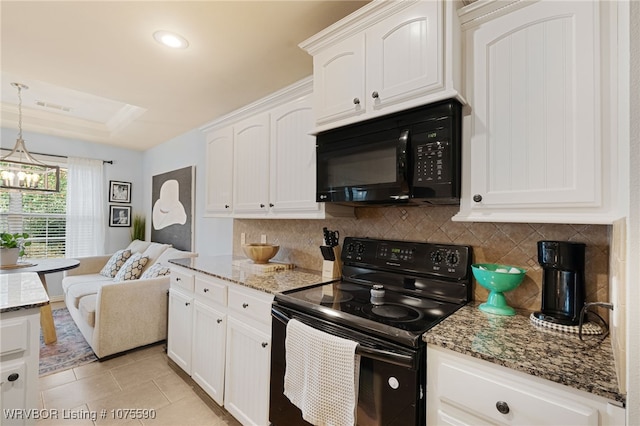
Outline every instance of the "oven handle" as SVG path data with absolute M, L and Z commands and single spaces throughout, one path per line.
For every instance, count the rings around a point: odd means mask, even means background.
M 387 363 L 414 369 L 417 368 L 415 357 L 408 355 L 367 347 L 358 343 L 355 353 L 359 355 L 368 358 L 373 359 Z M 277 320 L 286 326 L 290 318 L 287 314 L 278 309 L 274 306 L 272 306 L 271 313 L 273 318 Z

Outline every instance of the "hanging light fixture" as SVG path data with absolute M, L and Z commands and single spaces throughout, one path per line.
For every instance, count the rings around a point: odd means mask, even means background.
M 23 190 L 51 192 L 59 192 L 60 180 L 60 167 L 48 165 L 34 158 L 26 149 L 22 135 L 22 102 L 21 91 L 29 87 L 20 83 L 12 83 L 10 84 L 18 89 L 18 112 L 19 116 L 18 125 L 18 135 L 15 146 L 9 154 L 0 158 L 0 188 Z

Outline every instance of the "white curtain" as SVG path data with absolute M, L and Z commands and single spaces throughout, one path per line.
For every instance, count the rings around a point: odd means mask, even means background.
M 98 160 L 68 157 L 67 185 L 66 240 L 66 257 L 71 258 L 104 254 L 105 240 L 105 212 L 106 208 L 104 193 L 105 182 L 103 174 L 103 161 Z

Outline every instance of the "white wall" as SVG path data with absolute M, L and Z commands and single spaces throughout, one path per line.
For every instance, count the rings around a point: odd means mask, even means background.
M 206 144 L 204 135 L 200 130 L 195 129 L 144 152 L 144 167 L 143 167 L 145 202 L 144 206 L 147 217 L 147 223 L 150 224 L 151 212 L 152 207 L 151 203 L 152 177 L 159 174 L 194 165 L 196 174 L 195 185 L 194 239 L 196 252 L 201 256 L 232 254 L 233 220 L 225 218 L 204 218 L 205 196 L 205 170 Z M 150 225 L 146 232 L 150 233 Z

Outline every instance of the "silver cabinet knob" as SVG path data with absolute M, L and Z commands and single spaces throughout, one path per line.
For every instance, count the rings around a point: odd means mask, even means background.
M 217 319 L 217 322 L 218 324 L 222 322 L 224 320 L 220 319 Z
M 483 198 L 482 195 L 478 194 L 475 194 L 473 197 L 473 201 L 476 202 L 481 202 Z
M 262 342 L 261 345 L 263 348 L 267 347 L 268 345 L 268 343 L 266 342 Z
M 357 97 L 353 99 L 353 104 L 355 105 L 359 105 L 360 103 L 359 97 L 358 99 Z
M 244 303 L 243 302 L 242 307 L 246 309 L 249 305 L 248 303 Z
M 372 92 L 372 98 L 377 99 L 379 98 L 379 93 L 377 91 L 373 91 L 375 92 Z
M 209 288 L 204 288 L 203 291 L 205 293 L 209 292 L 210 291 Z

